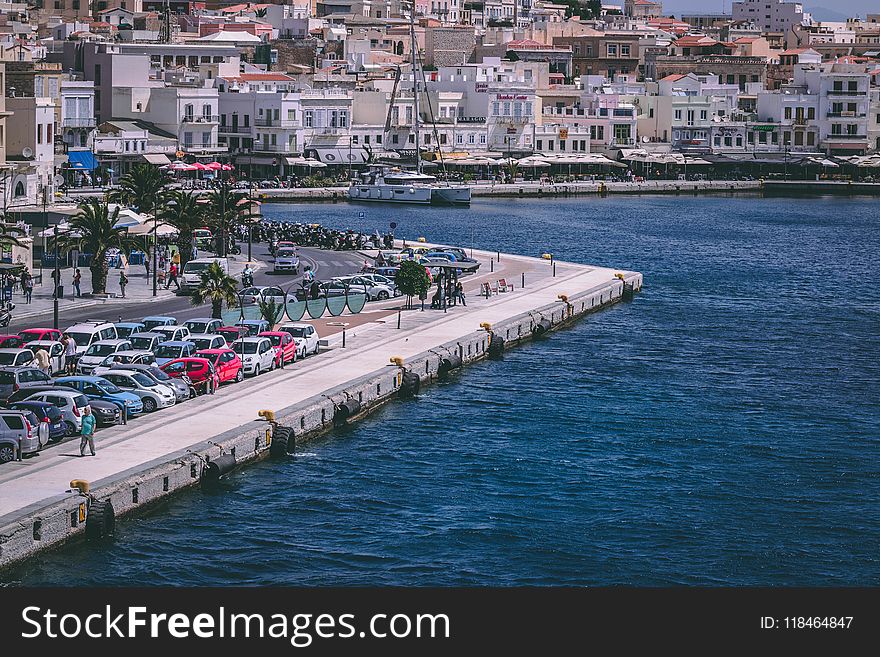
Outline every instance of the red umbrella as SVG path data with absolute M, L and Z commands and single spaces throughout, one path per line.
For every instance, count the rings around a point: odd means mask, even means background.
M 233 165 L 229 164 L 223 164 L 221 168 L 223 169 L 221 170 L 227 171 L 234 170 L 235 167 Z
M 217 161 L 213 161 L 204 165 L 204 166 L 207 170 L 211 170 L 215 171 L 221 169 L 222 165 L 218 162 Z
M 204 164 L 197 162 L 192 165 L 194 169 L 195 170 L 206 171 L 211 169 L 210 167 Z

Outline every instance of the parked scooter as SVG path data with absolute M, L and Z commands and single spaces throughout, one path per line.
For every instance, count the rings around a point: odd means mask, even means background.
M 8 327 L 11 321 L 12 317 L 12 311 L 16 306 L 7 300 L 0 308 L 0 327 Z

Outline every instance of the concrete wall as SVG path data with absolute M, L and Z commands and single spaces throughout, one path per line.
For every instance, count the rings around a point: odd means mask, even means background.
M 241 427 L 189 448 L 106 480 L 94 482 L 91 493 L 96 499 L 111 501 L 117 516 L 134 512 L 177 491 L 199 484 L 204 463 L 222 454 L 234 453 L 239 464 L 267 456 L 271 439 L 271 425 L 263 421 L 252 421 Z M 84 534 L 88 510 L 85 498 L 75 491 L 69 491 L 38 507 L 27 509 L 14 520 L 0 525 L 0 568 L 8 567 L 38 552 Z M 335 405 L 351 397 L 361 402 L 361 410 L 354 420 L 365 416 L 386 402 L 397 398 L 403 368 L 390 365 L 363 377 L 276 412 L 277 423 L 291 428 L 298 442 L 304 442 L 333 428 Z M 532 339 L 532 330 L 538 322 L 547 318 L 555 329 L 582 316 L 622 300 L 625 283 L 634 291 L 642 288 L 642 274 L 629 272 L 624 280 L 615 279 L 569 298 L 514 317 L 492 326 L 493 332 L 506 340 L 505 348 Z M 457 353 L 465 364 L 485 359 L 490 340 L 487 331 L 479 330 L 408 359 L 405 368 L 419 375 L 423 385 L 436 380 L 441 359 L 447 354 Z

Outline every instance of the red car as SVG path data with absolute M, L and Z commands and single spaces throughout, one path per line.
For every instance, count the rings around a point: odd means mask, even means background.
M 49 328 L 30 328 L 19 332 L 18 335 L 24 343 L 40 340 L 53 341 L 61 341 L 62 333 L 59 329 Z
M 0 335 L 0 348 L 21 348 L 24 343 L 20 336 L 16 335 Z
M 267 337 L 271 342 L 276 354 L 275 361 L 275 366 L 280 368 L 284 364 L 296 362 L 297 353 L 297 346 L 290 333 L 278 331 L 265 331 L 259 333 L 257 337 Z
M 226 339 L 227 346 L 232 344 L 238 338 L 247 336 L 249 330 L 245 327 L 235 326 L 224 326 L 216 330 L 216 334 L 222 335 Z
M 230 348 L 220 348 L 218 349 L 210 349 L 200 350 L 196 352 L 195 356 L 209 360 L 213 365 L 217 373 L 220 384 L 231 381 L 237 382 L 241 382 L 244 378 L 243 364 L 238 354 Z
M 165 373 L 174 378 L 181 378 L 188 381 L 197 394 L 214 394 L 219 384 L 219 378 L 212 362 L 206 358 L 196 357 L 185 357 L 171 360 L 160 366 Z

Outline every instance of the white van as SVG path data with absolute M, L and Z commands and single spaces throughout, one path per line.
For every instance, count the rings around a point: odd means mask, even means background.
M 186 289 L 191 289 L 195 287 L 199 284 L 202 272 L 212 263 L 216 262 L 227 275 L 229 272 L 229 264 L 227 258 L 218 257 L 213 258 L 201 258 L 188 261 L 184 266 L 182 271 L 183 287 Z
M 63 333 L 72 337 L 76 345 L 76 353 L 82 355 L 91 344 L 99 341 L 117 339 L 117 331 L 115 325 L 109 322 L 97 321 L 87 321 L 71 326 Z

